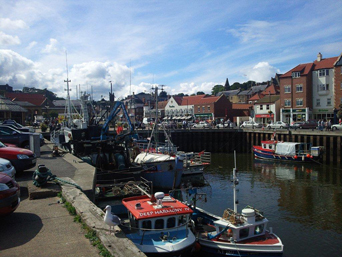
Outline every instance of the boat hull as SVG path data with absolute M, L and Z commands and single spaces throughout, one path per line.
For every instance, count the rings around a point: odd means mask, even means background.
M 284 155 L 276 154 L 275 153 L 271 151 L 263 150 L 261 147 L 253 146 L 253 153 L 255 158 L 257 159 L 282 161 L 299 162 L 311 162 L 316 161 L 320 158 L 310 157 L 312 156 L 309 157 L 305 155 L 299 156 Z

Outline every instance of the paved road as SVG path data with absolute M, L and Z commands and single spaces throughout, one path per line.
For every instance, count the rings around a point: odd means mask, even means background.
M 80 224 L 73 221 L 74 217 L 69 214 L 64 205 L 58 203 L 59 198 L 55 197 L 35 200 L 29 200 L 27 185 L 32 183 L 32 175 L 35 169 L 24 172 L 23 176 L 18 176 L 17 180 L 21 186 L 21 202 L 17 210 L 12 214 L 8 216 L 0 218 L 0 256 L 3 257 L 21 256 L 19 257 L 36 256 L 71 256 L 75 257 L 88 256 L 99 256 L 97 248 L 91 245 L 88 239 L 85 238 L 84 233 L 85 233 Z M 60 157 L 51 157 L 51 150 L 46 146 L 41 147 L 41 157 L 38 159 L 37 164 L 44 164 L 56 175 L 62 177 L 73 177 L 75 173 L 75 168 Z

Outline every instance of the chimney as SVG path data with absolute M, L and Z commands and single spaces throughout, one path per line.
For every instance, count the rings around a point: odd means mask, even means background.
M 317 56 L 317 62 L 320 62 L 322 59 L 322 54 L 319 52 Z

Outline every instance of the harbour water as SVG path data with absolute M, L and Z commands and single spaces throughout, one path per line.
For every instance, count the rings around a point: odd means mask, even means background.
M 342 171 L 340 167 L 315 164 L 297 164 L 254 161 L 252 154 L 237 154 L 237 164 L 239 183 L 238 201 L 239 199 L 238 212 L 249 204 L 263 212 L 265 217 L 269 219 L 269 225 L 273 230 L 284 242 L 284 257 L 303 256 L 341 256 L 342 252 Z M 199 188 L 199 192 L 207 193 L 207 202 L 199 200 L 196 205 L 218 215 L 222 215 L 225 208 L 233 208 L 232 171 L 234 167 L 234 154 L 212 154 L 212 164 L 205 169 L 204 177 L 208 185 Z

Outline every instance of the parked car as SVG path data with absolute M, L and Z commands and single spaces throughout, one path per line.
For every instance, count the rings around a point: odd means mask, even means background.
M 13 178 L 15 178 L 16 171 L 14 167 L 9 160 L 2 158 L 0 158 L 0 172 L 4 173 Z
M 208 122 L 204 121 L 200 121 L 199 123 L 195 123 L 193 126 L 193 128 L 209 128 L 210 127 Z
M 286 123 L 281 121 L 277 121 L 275 122 L 267 125 L 268 130 L 269 129 L 279 129 L 288 128 L 289 126 L 290 125 Z
M 331 130 L 333 131 L 338 130 L 342 130 L 342 124 L 334 124 L 331 126 Z
M 12 127 L 20 131 L 27 132 L 35 133 L 33 132 L 35 132 L 34 128 L 30 127 L 26 127 L 20 124 L 13 120 L 5 120 L 1 125 L 11 126 Z
M 35 167 L 37 159 L 36 160 L 36 155 L 31 151 L 27 149 L 17 147 L 7 146 L 1 142 L 0 143 L 0 158 L 3 158 L 9 160 L 14 167 L 17 173 L 19 173 L 25 170 Z
M 0 216 L 8 215 L 9 214 L 15 211 L 19 205 L 20 201 L 20 188 L 18 183 L 12 178 L 6 174 L 0 172 Z
M 11 127 L 4 125 L 0 125 L 0 139 L 3 143 L 7 143 L 16 145 L 16 146 L 25 148 L 29 149 L 30 145 L 30 135 L 34 134 L 33 133 L 29 132 L 22 132 L 15 129 Z M 42 135 L 43 134 L 39 134 L 40 140 L 40 145 L 41 147 L 44 143 L 44 139 Z
M 299 121 L 297 122 L 292 122 L 290 126 L 290 128 L 294 129 L 298 129 L 301 125 L 305 123 L 305 121 Z
M 311 129 L 313 130 L 317 128 L 318 126 L 317 121 L 313 120 L 310 120 L 306 121 L 298 126 L 299 129 Z
M 262 126 L 262 124 L 254 122 L 255 121 L 244 121 L 241 125 L 240 127 L 243 128 L 261 128 Z

